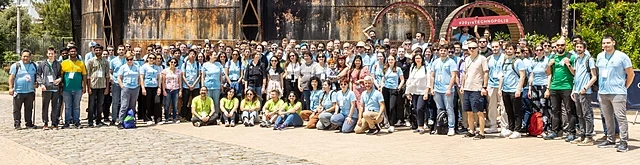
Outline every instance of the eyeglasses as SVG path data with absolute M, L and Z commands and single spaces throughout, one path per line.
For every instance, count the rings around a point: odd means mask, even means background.
M 492 46 L 492 48 L 499 48 L 499 46 Z
M 487 41 L 478 41 L 481 43 L 487 43 Z
M 477 49 L 477 47 L 468 47 L 469 50 L 473 50 Z
M 541 49 L 537 49 L 534 51 L 544 51 Z
M 521 54 L 521 52 L 515 52 L 515 54 Z
M 343 83 L 339 84 L 342 85 L 347 85 L 349 84 Z
M 542 45 L 545 47 L 549 47 L 551 45 Z
M 300 48 L 299 48 L 295 48 L 293 49 L 300 50 Z
M 251 93 L 247 94 L 247 96 L 254 96 L 252 95 L 254 94 Z
M 232 54 L 234 56 L 240 55 L 236 53 Z
M 565 44 L 556 44 L 556 47 L 561 47 L 565 46 Z
M 277 62 L 277 60 L 270 60 L 270 62 Z
M 159 59 L 158 60 L 163 58 L 159 57 L 156 57 L 155 59 Z
M 176 64 L 178 62 L 174 61 L 171 61 L 168 63 L 172 64 Z
M 134 61 L 132 60 L 134 59 L 130 58 L 125 59 L 128 61 Z

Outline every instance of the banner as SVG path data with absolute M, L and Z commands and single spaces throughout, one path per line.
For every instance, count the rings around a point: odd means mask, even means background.
M 627 93 L 627 110 L 629 110 L 640 111 L 640 70 L 634 70 L 635 76 L 631 86 L 628 88 Z

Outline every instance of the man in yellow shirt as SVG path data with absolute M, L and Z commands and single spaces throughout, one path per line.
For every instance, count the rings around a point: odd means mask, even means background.
M 195 127 L 199 127 L 205 125 L 217 125 L 217 114 L 214 108 L 214 106 L 212 98 L 208 97 L 207 94 L 207 88 L 203 86 L 203 87 L 200 88 L 200 95 L 195 97 L 192 99 L 191 108 L 191 113 L 193 114 L 192 118 L 192 122 Z

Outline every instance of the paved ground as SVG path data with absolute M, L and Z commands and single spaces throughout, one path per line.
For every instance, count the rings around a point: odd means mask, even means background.
M 626 153 L 616 153 L 614 149 L 599 149 L 595 147 L 580 147 L 560 141 L 547 141 L 537 138 L 525 138 L 514 140 L 499 138 L 496 134 L 487 136 L 485 140 L 473 140 L 456 136 L 452 137 L 432 135 L 420 135 L 405 131 L 375 136 L 348 134 L 337 134 L 332 131 L 321 131 L 298 128 L 281 131 L 274 131 L 270 129 L 237 127 L 229 128 L 214 126 L 195 128 L 188 123 L 146 127 L 130 130 L 118 130 L 114 127 L 110 127 L 63 130 L 26 130 L 14 131 L 12 127 L 11 106 L 11 97 L 7 95 L 0 95 L 0 143 L 3 147 L 0 151 L 0 163 L 5 164 L 226 164 L 427 164 L 520 164 L 524 163 L 539 164 L 559 163 L 614 164 L 640 164 L 640 142 L 634 139 L 630 142 L 631 150 Z M 640 135 L 640 125 L 630 125 L 630 134 L 632 138 Z M 597 119 L 596 130 L 602 130 Z M 41 125 L 41 120 L 38 115 L 36 124 Z M 83 104 L 82 109 L 87 106 Z

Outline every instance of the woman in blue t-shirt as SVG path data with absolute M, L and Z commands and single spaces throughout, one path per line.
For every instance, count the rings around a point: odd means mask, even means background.
M 319 77 L 313 76 L 307 84 L 310 91 L 309 107 L 311 108 L 307 109 L 304 109 L 300 114 L 302 119 L 305 120 L 311 121 L 311 117 L 316 116 L 316 110 L 318 105 L 319 105 L 319 99 L 318 95 L 322 93 L 322 90 L 318 87 L 320 87 L 321 82 Z M 315 128 L 315 122 L 312 127 Z M 309 123 L 307 126 L 310 127 Z M 316 117 L 316 121 L 317 121 L 317 117 Z
M 191 99 L 189 98 L 195 97 L 199 95 L 200 83 L 199 84 L 201 75 L 199 74 L 201 66 L 195 59 L 197 54 L 195 50 L 190 50 L 188 54 L 187 59 L 183 64 L 181 69 L 182 73 L 182 101 L 181 114 L 180 112 L 182 118 L 188 120 L 192 118 L 191 110 L 188 108 L 191 104 Z
M 217 53 L 210 53 L 211 55 L 208 62 L 203 64 L 201 69 L 202 81 L 201 85 L 207 87 L 208 91 L 208 97 L 212 98 L 214 102 L 214 105 L 216 112 L 221 112 L 219 111 L 220 103 L 219 105 L 221 87 L 222 79 L 223 67 L 219 62 Z
M 397 122 L 397 118 L 403 118 L 398 116 L 398 112 L 396 112 L 396 105 L 398 97 L 399 91 L 404 84 L 404 77 L 401 68 L 396 66 L 396 57 L 392 55 L 387 57 L 387 60 L 382 70 L 377 71 L 381 73 L 376 73 L 376 75 L 382 74 L 382 91 L 383 97 L 385 101 L 385 107 L 388 107 L 387 115 L 388 119 L 387 127 L 389 132 L 393 132 L 395 128 L 394 128 L 393 124 Z
M 128 109 L 134 109 L 136 106 L 136 101 L 137 101 L 140 89 L 140 84 L 143 84 L 142 79 L 140 79 L 139 69 L 138 66 L 134 65 L 134 55 L 129 51 L 126 55 L 126 65 L 122 65 L 119 69 L 118 74 L 118 78 L 119 84 L 122 90 L 120 98 L 121 102 L 120 110 L 119 114 L 120 114 L 117 120 L 120 124 L 117 126 L 122 129 L 122 122 Z
M 139 73 L 144 83 L 141 83 L 142 99 L 139 104 L 141 105 L 138 113 L 142 117 L 144 122 L 145 122 L 149 125 L 160 122 L 162 113 L 159 102 L 155 102 L 155 98 L 160 96 L 162 91 L 158 89 L 161 81 L 161 77 L 160 73 L 162 70 L 159 66 L 154 63 L 159 60 L 163 60 L 160 58 L 156 58 L 156 55 L 150 54 L 147 58 L 147 63 L 141 66 Z M 151 118 L 152 114 L 154 116 L 155 120 Z

